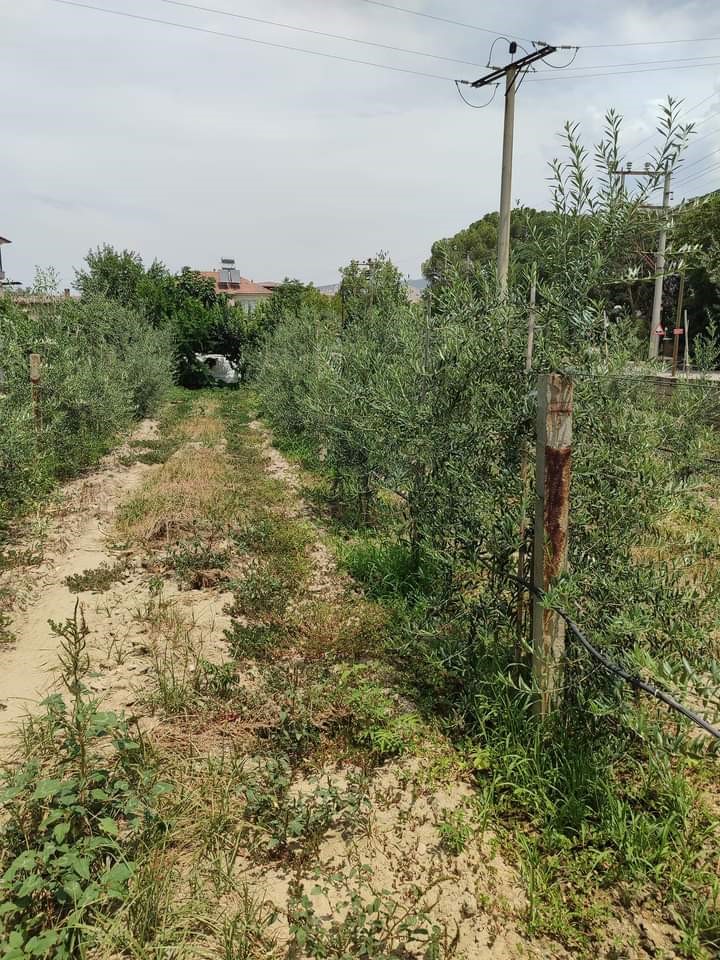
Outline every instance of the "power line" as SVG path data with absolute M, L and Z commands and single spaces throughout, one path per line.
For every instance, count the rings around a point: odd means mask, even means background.
M 699 163 L 701 163 L 713 157 L 718 155 L 718 150 L 716 149 L 689 163 L 683 163 L 682 169 L 684 173 L 684 171 L 695 166 Z M 712 132 L 716 133 L 719 131 L 714 131 Z
M 691 147 L 713 135 L 720 133 L 720 128 L 708 132 L 698 137 L 694 137 L 691 143 Z M 720 111 L 716 111 L 694 125 L 697 126 L 720 114 Z
M 173 27 L 179 29 L 253 44 L 276 49 L 281 49 L 327 59 L 372 67 L 425 78 L 455 82 L 455 78 L 411 69 L 328 53 L 240 35 L 176 22 L 97 6 L 72 0 L 48 0 L 50 2 L 85 10 L 89 10 L 139 21 Z
M 654 46 L 676 44 L 682 44 L 702 42 L 711 42 L 720 40 L 720 36 L 716 37 L 710 37 L 649 41 L 620 42 L 593 44 L 583 44 L 582 46 L 589 49 L 615 48 L 641 46 Z
M 574 67 L 569 66 L 565 67 L 552 67 L 555 69 L 562 69 L 573 72 L 583 70 L 595 70 L 633 66 L 649 66 L 655 64 L 670 64 L 687 63 L 701 61 L 716 61 L 720 58 L 720 54 L 698 57 L 678 58 L 666 58 L 658 59 L 599 64 Z M 173 0 L 164 0 L 164 2 L 173 2 Z
M 493 93 L 488 101 L 482 104 L 475 104 L 468 100 L 464 95 L 461 88 L 461 81 L 456 80 L 455 85 L 458 93 L 462 101 L 469 107 L 476 109 L 484 109 L 492 104 L 497 93 L 498 84 L 494 85 Z
M 412 15 L 421 18 L 452 25 L 493 35 L 497 37 L 501 37 L 509 31 L 498 31 L 477 25 L 456 20 L 449 18 L 398 6 L 379 0 L 359 0 L 359 2 L 363 2 L 371 5 L 388 9 L 401 13 Z M 510 32 L 510 35 L 520 40 L 531 43 L 536 41 L 526 37 L 519 36 Z
M 482 67 L 486 65 L 478 62 L 439 55 L 424 51 L 420 51 L 369 40 L 365 40 L 350 36 L 330 33 L 311 28 L 293 25 L 281 22 L 242 14 L 232 11 L 205 6 L 180 0 L 159 0 L 159 2 L 174 6 L 279 28 L 335 40 L 363 45 L 400 53 L 465 65 Z
M 601 78 L 651 72 L 664 72 L 670 70 L 709 68 L 720 66 L 720 59 L 712 63 L 692 64 L 687 64 L 673 67 L 671 66 L 636 68 L 636 69 L 587 74 L 577 75 L 576 74 L 551 76 L 536 76 L 528 77 L 528 82 L 546 82 L 560 80 L 575 80 Z
M 677 183 L 676 186 L 683 186 L 687 184 L 703 177 L 707 174 L 712 172 L 720 167 L 720 162 L 717 162 L 695 173 L 690 177 L 683 180 Z
M 712 90 L 712 92 L 692 106 L 680 112 L 687 114 L 692 112 L 710 100 L 718 96 L 718 92 Z M 628 152 L 631 152 L 654 138 L 657 131 L 653 131 L 653 132 L 636 143 L 630 148 Z M 716 114 L 711 114 L 702 120 L 699 121 L 694 125 L 697 126 Z
M 379 0 L 358 0 L 361 2 L 426 19 L 474 30 L 498 36 L 509 35 L 526 42 L 534 43 L 538 41 L 506 31 L 496 31 L 485 27 L 403 7 Z M 615 48 L 641 46 L 649 46 L 718 41 L 720 36 L 669 40 L 599 43 L 580 45 L 588 49 Z

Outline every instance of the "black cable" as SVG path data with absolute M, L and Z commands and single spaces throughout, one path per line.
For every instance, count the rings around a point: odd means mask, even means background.
M 466 105 L 474 109 L 483 109 L 491 105 L 494 100 L 497 93 L 498 84 L 493 84 L 493 93 L 490 99 L 485 104 L 474 104 L 465 98 L 461 90 L 460 82 L 456 80 L 455 85 L 458 93 L 460 97 Z
M 510 40 L 505 36 L 502 35 L 495 38 L 492 43 L 490 49 L 488 56 L 487 63 L 485 64 L 486 68 L 491 68 L 491 62 L 495 45 L 500 39 L 505 40 L 510 46 Z
M 363 45 L 405 54 L 478 67 L 485 66 L 478 62 L 444 56 L 436 54 L 399 47 L 388 44 L 325 32 L 315 29 L 291 25 L 286 23 L 242 14 L 231 11 L 201 5 L 180 0 L 157 0 L 159 2 L 174 6 L 232 18 L 307 34 L 320 37 Z
M 317 57 L 372 67 L 415 76 L 445 81 L 455 82 L 455 78 L 384 64 L 322 52 L 280 43 L 262 40 L 226 32 L 176 22 L 102 7 L 70 0 L 48 0 L 52 2 L 80 9 L 93 11 L 140 21 L 172 27 L 202 34 L 240 41 L 257 45 L 311 55 Z
M 565 65 L 560 66 L 552 64 L 549 60 L 545 59 L 543 62 L 547 64 L 548 67 L 555 70 L 566 70 L 570 69 L 572 64 L 576 59 L 580 49 L 580 47 L 576 47 L 571 60 Z M 595 67 L 587 67 L 581 69 L 595 69 Z M 610 66 L 609 64 L 604 66 Z
M 682 163 L 682 166 L 679 168 L 682 173 L 695 166 L 700 163 L 704 162 L 718 155 L 718 150 L 717 148 L 690 163 Z M 719 131 L 713 131 L 714 133 L 718 133 Z
M 550 607 L 563 619 L 572 634 L 590 655 L 609 673 L 628 683 L 633 689 L 642 691 L 658 700 L 685 717 L 720 741 L 720 731 L 702 717 L 691 710 L 653 684 L 642 680 L 639 676 L 631 674 L 622 667 L 614 662 L 604 653 L 593 645 L 565 611 L 555 605 Z M 539 599 L 545 599 L 546 593 L 523 578 L 511 575 L 505 575 L 510 579 L 524 586 L 528 591 Z
M 601 380 L 618 382 L 641 383 L 651 385 L 668 380 L 672 382 L 672 377 L 659 374 L 640 375 L 622 374 L 601 374 L 572 370 L 565 370 L 566 375 L 574 379 Z M 715 390 L 720 390 L 720 382 L 700 378 L 686 379 L 677 378 L 677 382 L 687 385 L 709 388 Z
M 358 0 L 362 2 L 418 17 L 462 27 L 500 36 L 500 31 L 496 31 L 480 26 L 394 5 L 383 0 Z M 718 41 L 720 37 L 703 37 L 686 39 L 650 41 L 622 42 L 593 44 L 581 44 L 585 48 L 614 48 L 638 46 L 649 46 Z M 531 43 L 540 42 L 526 37 L 518 37 L 518 39 Z

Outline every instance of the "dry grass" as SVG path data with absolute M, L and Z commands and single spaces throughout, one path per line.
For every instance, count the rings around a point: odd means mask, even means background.
M 222 526 L 236 511 L 237 497 L 232 488 L 228 460 L 221 450 L 204 446 L 186 445 L 177 451 L 122 509 L 117 526 L 120 536 L 132 542 L 148 545 L 167 543 L 197 532 L 199 522 L 204 526 Z
M 218 400 L 204 398 L 195 408 L 191 416 L 179 424 L 178 432 L 184 439 L 192 441 L 199 441 L 210 444 L 218 443 L 223 437 L 223 429 L 222 422 L 218 414 Z

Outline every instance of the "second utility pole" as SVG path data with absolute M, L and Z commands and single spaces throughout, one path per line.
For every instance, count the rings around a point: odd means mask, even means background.
M 489 74 L 471 83 L 471 87 L 478 88 L 495 82 L 504 76 L 506 81 L 500 206 L 498 233 L 497 266 L 497 277 L 501 295 L 505 295 L 507 288 L 510 253 L 510 230 L 511 210 L 515 96 L 518 78 L 524 68 L 556 51 L 558 47 L 544 44 L 531 53 L 500 68 L 496 68 Z M 510 54 L 514 56 L 518 46 L 514 41 L 510 46 Z
M 655 260 L 655 279 L 652 317 L 650 327 L 649 359 L 654 359 L 658 357 L 660 337 L 657 331 L 661 323 L 662 309 L 663 285 L 665 274 L 665 255 L 667 235 L 667 212 L 670 204 L 671 190 L 671 167 L 667 166 L 664 175 L 662 212 L 662 220 L 658 243 L 658 248 Z

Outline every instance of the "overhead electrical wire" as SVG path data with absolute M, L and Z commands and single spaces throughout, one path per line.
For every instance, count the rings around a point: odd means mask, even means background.
M 443 56 L 425 51 L 420 51 L 345 35 L 331 33 L 311 28 L 293 25 L 283 22 L 246 15 L 231 11 L 178 0 L 158 0 L 158 2 L 173 6 L 226 17 L 303 33 L 324 38 L 373 47 L 399 53 L 444 61 L 464 65 L 482 67 L 486 65 L 476 61 Z
M 233 33 L 165 19 L 118 10 L 76 0 L 49 0 L 56 4 L 169 27 L 276 49 L 286 50 L 311 56 L 430 79 L 460 83 L 457 78 L 394 65 L 361 59 Z M 716 65 L 704 63 L 670 67 L 638 67 L 637 69 L 578 75 L 574 74 L 551 76 L 533 76 L 526 78 L 531 82 L 542 82 L 560 79 L 571 79 L 582 80 L 672 69 L 684 69 L 714 66 Z M 304 28 L 296 28 L 286 24 L 252 18 L 178 0 L 160 0 L 176 5 L 253 20 L 274 26 L 314 33 L 332 38 L 364 43 L 356 38 L 342 37 Z M 367 41 L 369 45 L 377 46 L 412 55 L 429 56 L 437 59 L 452 60 L 441 56 Z M 389 4 L 380 4 L 405 13 L 404 9 Z M 374 4 L 377 0 L 365 0 Z M 458 60 L 463 63 L 472 63 Z
M 718 149 L 716 149 L 705 154 L 703 156 L 689 163 L 683 162 L 681 170 L 682 173 L 691 168 L 714 157 L 720 158 Z M 713 131 L 714 133 L 718 133 L 720 131 Z
M 493 94 L 487 102 L 483 104 L 474 104 L 466 98 L 462 92 L 461 86 L 461 82 L 456 80 L 455 82 L 455 86 L 462 101 L 469 107 L 476 109 L 484 109 L 492 104 L 496 96 L 499 84 L 493 84 Z
M 600 43 L 581 44 L 583 47 L 589 49 L 618 48 L 640 46 L 654 46 L 676 44 L 698 43 L 720 41 L 720 36 L 714 37 L 705 37 L 665 40 Z
M 697 69 L 717 67 L 720 66 L 720 58 L 712 63 L 692 64 L 688 64 L 672 67 L 667 66 L 638 68 L 628 70 L 608 71 L 599 73 L 583 74 L 579 75 L 575 74 L 551 76 L 534 76 L 528 79 L 534 82 L 548 82 L 562 80 L 577 80 L 609 77 L 651 72 L 662 72 L 670 70 Z
M 425 12 L 403 7 L 380 0 L 356 0 L 367 4 L 426 19 L 500 36 L 508 31 L 496 31 L 489 28 Z M 615 48 L 639 46 L 654 46 L 661 45 L 719 41 L 719 37 L 703 37 L 683 39 L 648 41 L 634 41 L 580 44 L 587 49 Z M 513 35 L 515 39 L 533 43 L 538 41 L 525 37 Z
M 684 108 L 681 113 L 687 114 L 692 112 L 712 99 L 720 95 L 716 90 L 712 92 L 690 107 Z M 654 130 L 653 132 L 637 142 L 630 148 L 628 152 L 634 151 L 639 147 L 653 139 L 658 131 Z M 694 124 L 697 126 L 716 114 L 711 114 Z
M 498 31 L 485 27 L 437 15 L 399 6 L 379 0 L 357 0 L 367 4 L 430 20 L 460 27 L 466 29 L 470 29 L 500 37 L 509 31 Z M 519 36 L 515 34 L 510 34 L 516 39 L 531 43 L 536 42 L 530 38 Z
M 649 60 L 641 60 L 612 63 L 597 64 L 572 67 L 568 64 L 568 67 L 559 67 L 555 66 L 554 69 L 564 69 L 573 72 L 585 70 L 601 70 L 632 66 L 651 66 L 655 64 L 665 64 L 672 65 L 686 63 L 694 63 L 700 61 L 718 61 L 720 58 L 720 53 L 714 55 L 697 57 L 677 58 L 664 58 Z M 544 60 L 547 66 L 551 66 L 548 61 Z M 172 2 L 172 0 L 163 0 L 163 2 Z M 670 65 L 667 69 L 671 69 Z
M 89 10 L 139 21 L 173 27 L 179 29 L 243 42 L 276 49 L 281 49 L 327 59 L 376 68 L 430 79 L 453 82 L 456 78 L 371 61 L 318 51 L 286 44 L 253 38 L 231 33 L 128 12 L 77 2 L 77 0 L 48 0 L 51 2 L 79 9 Z
M 697 137 L 693 137 L 690 145 L 693 146 L 713 135 L 720 133 L 720 128 L 707 132 Z M 699 126 L 701 123 L 705 123 L 708 120 L 720 115 L 720 111 L 716 111 L 696 123 L 695 126 Z
M 680 187 L 703 177 L 707 174 L 715 171 L 715 170 L 720 168 L 720 161 L 718 161 L 705 168 L 696 172 L 688 178 L 678 181 L 675 185 L 675 187 Z

